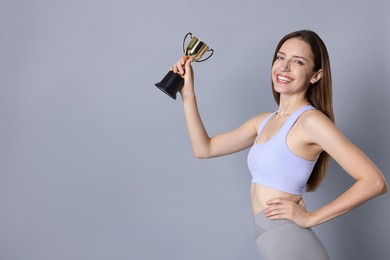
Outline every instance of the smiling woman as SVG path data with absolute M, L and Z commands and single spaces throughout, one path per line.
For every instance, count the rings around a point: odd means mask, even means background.
M 286 94 L 293 94 L 297 92 L 302 92 L 302 88 L 306 89 L 309 85 L 321 79 L 322 73 L 322 69 L 316 70 L 314 68 L 314 63 L 310 47 L 306 42 L 298 38 L 291 38 L 285 42 L 277 53 L 276 59 L 273 64 L 272 69 L 272 77 L 274 84 L 274 88 L 276 92 Z
M 256 229 L 256 241 L 260 255 L 265 259 L 329 259 L 327 251 L 311 228 L 334 218 L 385 192 L 388 186 L 381 172 L 369 158 L 343 135 L 334 124 L 332 101 L 332 87 L 329 57 L 324 43 L 316 33 L 306 30 L 291 33 L 283 37 L 276 48 L 272 65 L 272 88 L 275 100 L 278 105 L 278 110 L 272 113 L 260 113 L 232 131 L 209 137 L 200 117 L 195 96 L 193 72 L 191 66 L 192 58 L 182 57 L 171 69 L 174 73 L 178 73 L 184 77 L 184 85 L 180 92 L 183 102 L 188 131 L 195 156 L 199 158 L 208 158 L 226 155 L 251 147 L 248 156 L 248 166 L 252 175 L 251 192 L 252 207 Z M 314 191 L 320 184 L 325 174 L 330 157 L 334 158 L 339 164 L 356 182 L 338 198 L 312 212 L 306 210 L 302 197 L 303 190 Z

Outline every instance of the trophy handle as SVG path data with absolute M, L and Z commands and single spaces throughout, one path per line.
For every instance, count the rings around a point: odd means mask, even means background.
M 184 38 L 183 43 L 183 52 L 186 53 L 185 46 L 185 42 L 188 36 L 188 34 L 189 36 L 190 34 L 192 39 L 192 34 L 190 31 L 189 34 L 188 32 Z
M 198 60 L 197 62 L 202 62 L 207 60 L 213 55 L 214 51 L 213 49 L 209 49 L 206 51 L 211 51 L 211 54 L 206 58 L 202 60 Z

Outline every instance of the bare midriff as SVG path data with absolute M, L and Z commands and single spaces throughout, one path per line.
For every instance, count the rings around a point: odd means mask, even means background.
M 283 198 L 291 201 L 297 203 L 301 200 L 301 195 L 292 194 L 284 192 L 279 191 L 264 185 L 255 183 L 251 183 L 251 188 L 250 192 L 251 198 L 251 203 L 254 216 L 255 215 L 269 206 L 265 203 L 268 201 L 275 198 Z

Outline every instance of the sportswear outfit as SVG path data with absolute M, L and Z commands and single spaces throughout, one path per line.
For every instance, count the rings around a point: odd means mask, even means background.
M 278 112 L 274 112 L 262 121 L 259 127 L 258 136 L 248 154 L 248 167 L 252 176 L 252 183 L 256 183 L 264 185 L 283 192 L 298 195 L 302 195 L 316 161 L 309 161 L 302 158 L 293 153 L 287 146 L 287 136 L 290 130 L 296 121 L 303 112 L 315 108 L 310 105 L 306 105 L 293 112 L 274 136 L 270 139 L 263 143 L 258 143 L 258 138 L 266 123 Z M 310 228 L 303 228 L 289 220 L 269 220 L 262 211 L 255 215 L 255 230 L 257 247 L 261 256 L 267 260 L 300 260 L 307 259 L 323 260 L 330 259 L 325 248 L 318 238 Z

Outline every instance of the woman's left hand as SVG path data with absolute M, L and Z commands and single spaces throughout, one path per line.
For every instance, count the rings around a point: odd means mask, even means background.
M 303 228 L 307 228 L 311 226 L 309 221 L 311 213 L 306 210 L 303 204 L 297 203 L 286 199 L 280 198 L 270 199 L 266 204 L 270 207 L 265 208 L 263 212 L 264 212 L 265 216 L 272 220 L 283 219 L 287 219 L 292 221 Z

